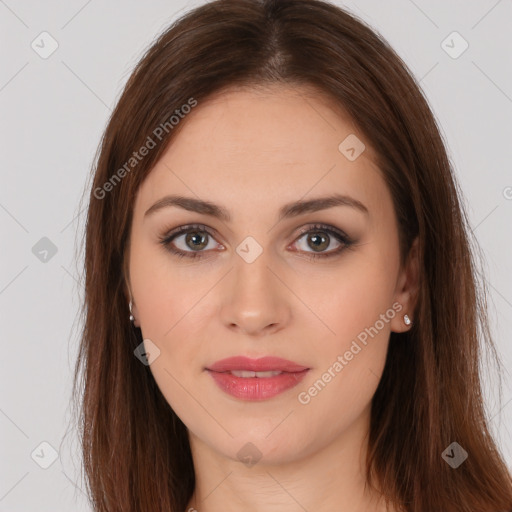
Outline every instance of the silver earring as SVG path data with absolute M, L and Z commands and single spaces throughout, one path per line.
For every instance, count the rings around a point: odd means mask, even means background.
M 404 320 L 404 322 L 407 326 L 411 325 L 412 322 L 407 314 L 405 314 L 403 318 Z
M 129 305 L 130 316 L 129 317 L 130 321 L 133 322 L 135 318 L 134 317 L 132 313 L 132 304 L 133 306 L 132 300 L 130 300 Z

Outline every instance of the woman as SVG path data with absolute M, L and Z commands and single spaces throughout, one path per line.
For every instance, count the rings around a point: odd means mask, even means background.
M 84 332 L 74 380 L 83 372 L 82 430 L 84 462 L 95 511 L 213 511 L 217 510 L 492 511 L 512 510 L 512 480 L 488 428 L 481 396 L 479 335 L 492 347 L 484 304 L 484 291 L 478 286 L 466 215 L 436 122 L 414 78 L 388 44 L 363 23 L 336 6 L 316 0 L 217 0 L 190 11 L 158 38 L 134 70 L 105 130 L 95 170 L 86 226 Z

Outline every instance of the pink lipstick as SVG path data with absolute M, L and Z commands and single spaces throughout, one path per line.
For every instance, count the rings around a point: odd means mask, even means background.
M 205 368 L 212 377 L 220 389 L 234 397 L 246 400 L 262 400 L 271 398 L 295 386 L 303 379 L 310 368 L 295 363 L 291 361 L 276 357 L 266 357 L 255 359 L 242 356 L 238 356 L 221 360 Z

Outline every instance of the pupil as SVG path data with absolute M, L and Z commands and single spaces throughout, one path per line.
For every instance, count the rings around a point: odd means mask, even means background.
M 312 248 L 318 249 L 319 247 L 322 248 L 326 248 L 326 247 L 320 247 L 322 244 L 322 240 L 324 246 L 326 245 L 325 243 L 327 240 L 328 239 L 324 236 L 318 235 L 319 234 L 315 234 L 311 236 L 312 241 L 313 239 L 317 241 L 312 242 L 314 243 L 314 247 Z M 316 242 L 319 241 L 319 243 Z M 327 245 L 328 246 L 328 242 Z
M 192 240 L 194 245 L 193 249 L 194 247 L 195 249 L 199 248 L 204 248 L 207 244 L 206 242 L 205 244 L 206 236 L 206 235 L 201 236 L 197 234 L 199 232 L 195 232 L 193 233 L 189 233 L 186 238 L 187 243 Z M 196 244 L 196 239 L 198 239 L 200 245 Z

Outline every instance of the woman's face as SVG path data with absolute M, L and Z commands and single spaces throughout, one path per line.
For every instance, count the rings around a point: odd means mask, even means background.
M 383 371 L 390 333 L 408 330 L 403 321 L 404 312 L 410 314 L 409 273 L 399 266 L 399 239 L 391 195 L 377 167 L 372 163 L 373 151 L 356 128 L 318 96 L 305 96 L 306 91 L 275 87 L 266 93 L 247 90 L 228 91 L 198 106 L 182 121 L 186 123 L 140 188 L 135 203 L 129 250 L 129 269 L 136 324 L 141 327 L 146 350 L 150 353 L 150 370 L 167 401 L 188 428 L 193 445 L 198 443 L 225 457 L 245 461 L 262 457 L 269 463 L 289 462 L 320 450 L 356 431 L 363 433 L 368 429 L 370 403 Z M 287 367 L 271 361 L 266 367 L 235 362 L 227 369 L 281 371 L 277 376 L 232 373 L 210 370 L 217 361 L 236 356 L 251 358 L 280 357 L 306 369 Z M 162 200 L 170 195 L 191 199 L 186 208 Z M 321 203 L 315 199 L 345 196 L 345 201 Z M 170 236 L 175 229 L 192 225 L 189 230 Z M 193 212 L 199 201 L 209 204 Z M 222 210 L 229 218 L 212 215 Z M 182 251 L 182 258 L 171 250 Z

